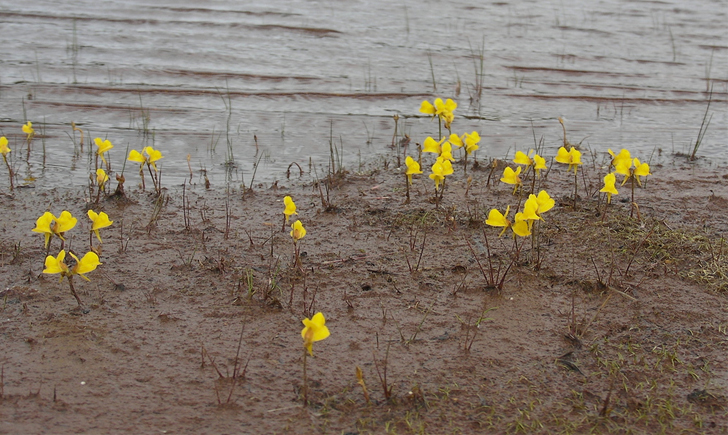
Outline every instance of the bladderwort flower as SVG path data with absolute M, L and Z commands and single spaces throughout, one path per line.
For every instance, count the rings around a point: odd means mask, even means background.
M 4 137 L 0 137 L 0 153 L 3 155 L 4 159 L 10 151 L 11 153 L 11 149 L 8 146 L 8 142 L 7 138 L 3 136 Z
M 71 230 L 77 223 L 77 219 L 71 215 L 71 213 L 67 211 L 63 211 L 59 217 L 55 217 L 52 213 L 46 212 L 37 219 L 35 229 L 34 227 L 31 231 L 44 234 L 45 238 L 45 248 L 48 249 L 50 240 L 53 235 L 58 236 L 62 241 L 62 250 L 65 241 L 64 234 L 67 231 Z
M 444 103 L 441 98 L 434 99 L 434 105 L 427 101 L 423 101 L 420 108 L 421 113 L 432 115 L 433 119 L 437 115 L 440 127 L 439 136 L 442 137 L 442 132 L 441 127 L 444 122 L 446 128 L 449 130 L 451 124 L 454 119 L 454 111 L 457 107 L 457 103 L 448 98 Z
M 304 350 L 303 357 L 303 389 L 304 403 L 308 403 L 308 390 L 307 367 L 307 356 L 313 356 L 313 352 L 312 347 L 314 342 L 324 340 L 330 336 L 330 332 L 328 328 L 325 324 L 326 319 L 322 313 L 318 312 L 310 319 L 306 318 L 302 320 L 304 327 L 301 332 Z
M 97 149 L 96 153 L 102 160 L 105 165 L 109 165 L 105 158 L 104 154 L 113 148 L 113 144 L 108 140 L 103 140 L 100 138 L 95 138 L 94 142 L 96 143 Z
M 611 203 L 611 196 L 618 194 L 618 192 L 615 186 L 616 181 L 616 177 L 614 173 L 608 173 L 604 178 L 604 187 L 599 191 L 607 194 L 607 204 Z
M 551 198 L 549 194 L 545 190 L 541 190 L 537 195 L 530 194 L 529 199 L 534 198 L 537 204 L 536 214 L 541 217 L 541 213 L 542 214 L 552 209 L 555 205 L 555 200 Z
M 428 136 L 423 143 L 423 147 L 422 152 L 433 153 L 439 156 L 442 154 L 442 147 L 445 142 L 446 144 L 447 138 L 443 137 L 439 142 Z
M 560 163 L 564 164 L 568 164 L 567 173 L 573 169 L 574 173 L 574 209 L 576 209 L 577 193 L 578 180 L 577 175 L 578 165 L 582 165 L 581 158 L 581 152 L 574 147 L 572 147 L 567 151 L 565 147 L 561 146 L 558 150 L 555 160 Z
M 297 220 L 291 227 L 290 236 L 292 237 L 294 245 L 294 249 L 295 265 L 301 267 L 300 254 L 300 248 L 298 243 L 307 233 L 300 220 Z
M 612 161 L 611 159 L 610 165 L 616 169 L 618 167 L 623 167 L 626 165 L 627 169 L 631 166 L 632 160 L 631 155 L 629 151 L 625 149 L 621 149 L 619 153 L 615 154 L 611 149 L 608 149 L 608 153 L 612 156 Z
M 5 163 L 9 173 L 10 187 L 11 191 L 15 190 L 14 189 L 13 171 L 7 158 L 7 154 L 12 151 L 8 146 L 8 139 L 3 135 L 0 139 L 0 152 L 2 155 L 4 162 Z
M 444 193 L 445 181 L 446 176 L 453 174 L 453 168 L 450 160 L 444 159 L 441 157 L 438 158 L 431 168 L 432 173 L 428 176 L 435 182 L 436 207 L 439 207 L 440 201 Z M 443 187 L 440 187 L 441 183 Z
M 471 134 L 465 133 L 461 136 L 458 136 L 454 134 L 451 134 L 449 140 L 450 142 L 459 148 L 464 147 L 465 151 L 464 164 L 464 174 L 467 174 L 467 157 L 479 148 L 478 144 L 481 139 L 477 131 L 473 131 Z
M 440 189 L 440 184 L 443 183 L 443 189 L 445 177 L 453 173 L 453 169 L 450 160 L 444 159 L 442 157 L 438 157 L 438 158 L 431 168 L 432 173 L 428 176 L 435 182 L 436 191 Z
M 622 186 L 631 179 L 634 180 L 641 188 L 641 183 L 640 176 L 647 176 L 651 175 L 649 165 L 646 163 L 641 163 L 637 157 L 629 161 L 622 160 L 615 168 L 615 172 L 626 176 L 621 184 Z
M 91 231 L 95 234 L 101 244 L 102 240 L 100 236 L 99 229 L 105 228 L 111 226 L 114 221 L 110 221 L 108 215 L 104 212 L 97 213 L 92 210 L 88 210 L 88 216 L 91 221 L 92 225 Z
M 622 185 L 631 180 L 631 202 L 630 217 L 632 217 L 636 204 L 634 198 L 635 183 L 641 187 L 643 186 L 639 177 L 643 176 L 645 177 L 651 175 L 649 165 L 646 163 L 641 163 L 638 158 L 635 158 L 630 161 L 622 160 L 615 167 L 615 172 L 626 176 L 625 177 L 621 185 Z M 638 209 L 638 219 L 640 218 Z
M 29 120 L 27 123 L 22 126 L 22 131 L 27 135 L 26 139 L 29 144 L 33 138 L 35 134 L 35 130 L 33 129 L 32 124 Z
M 158 184 L 158 179 L 157 175 L 158 169 L 156 165 L 157 161 L 163 158 L 161 151 L 157 150 L 150 146 L 143 148 L 142 152 L 132 149 L 129 154 L 128 159 L 130 161 L 140 163 L 140 175 L 142 179 L 142 186 L 145 191 L 145 184 L 143 172 L 143 167 L 146 163 L 156 190 L 159 192 L 161 188 Z M 154 172 L 151 171 L 153 167 Z
M 101 191 L 102 190 L 103 190 L 107 181 L 110 179 L 104 169 L 100 168 L 96 170 L 96 183 Z
M 284 199 L 284 209 L 283 213 L 285 216 L 285 222 L 288 223 L 290 217 L 294 214 L 298 214 L 296 210 L 296 206 L 295 203 L 290 196 L 285 196 Z
M 412 183 L 412 176 L 418 174 L 422 174 L 423 172 L 420 167 L 419 163 L 410 156 L 407 156 L 405 160 L 406 170 L 405 174 L 406 176 L 406 197 L 405 204 L 408 204 L 410 201 L 410 186 Z
M 498 236 L 501 237 L 509 227 L 513 231 L 514 235 L 525 237 L 531 234 L 528 222 L 527 221 L 522 213 L 516 213 L 515 218 L 515 222 L 511 222 L 508 218 L 508 216 L 510 209 L 508 205 L 504 215 L 498 209 L 491 209 L 485 223 L 490 226 L 497 227 L 503 227 L 503 229 Z
M 565 147 L 561 146 L 558 150 L 555 160 L 556 161 L 563 164 L 568 164 L 567 172 L 572 171 L 577 172 L 578 165 L 582 165 L 581 158 L 581 152 L 574 147 L 572 147 L 567 151 Z
M 406 173 L 408 181 L 408 184 L 412 184 L 412 175 L 420 174 L 424 173 L 423 172 L 420 167 L 419 163 L 410 156 L 407 156 L 405 160 L 406 168 Z
M 301 335 L 304 341 L 304 346 L 309 355 L 313 356 L 312 346 L 314 342 L 324 340 L 330 336 L 330 332 L 325 324 L 325 317 L 321 312 L 317 312 L 311 319 L 305 318 L 302 322 L 304 325 Z
M 284 209 L 283 213 L 284 215 L 284 219 L 281 231 L 285 231 L 285 227 L 288 223 L 290 218 L 293 214 L 297 214 L 296 207 L 295 203 L 290 196 L 284 196 Z
M 518 166 L 515 172 L 511 167 L 506 167 L 504 170 L 503 177 L 499 180 L 507 184 L 514 185 L 513 194 L 515 194 L 518 188 L 518 187 L 522 185 L 522 181 L 520 177 L 520 174 L 522 170 L 522 166 Z
M 67 276 L 72 294 L 75 298 L 79 306 L 83 306 L 82 302 L 75 290 L 72 279 L 75 274 L 86 280 L 91 281 L 84 275 L 95 270 L 101 263 L 97 254 L 91 251 L 87 252 L 80 260 L 73 253 L 69 253 L 76 263 L 73 268 L 69 268 L 65 261 L 66 250 L 61 250 L 57 256 L 47 255 L 45 262 L 45 268 L 42 273 L 49 274 L 61 274 L 59 282 Z
M 547 169 L 545 159 L 536 153 L 532 148 L 528 154 L 518 151 L 515 153 L 514 163 L 531 167 L 535 170 L 536 176 L 540 176 L 540 169 Z

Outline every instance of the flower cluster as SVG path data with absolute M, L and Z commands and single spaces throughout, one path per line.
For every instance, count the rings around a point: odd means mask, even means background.
M 485 224 L 495 227 L 504 227 L 499 236 L 500 238 L 509 227 L 513 232 L 514 236 L 526 237 L 532 234 L 532 230 L 533 222 L 543 219 L 542 214 L 554 208 L 555 202 L 545 190 L 541 190 L 538 195 L 530 194 L 524 204 L 523 211 L 515 214 L 513 221 L 509 220 L 508 216 L 510 209 L 508 205 L 504 214 L 496 209 L 491 209 Z
M 438 117 L 440 121 L 444 123 L 445 127 L 449 130 L 451 124 L 454 119 L 454 111 L 457 107 L 457 103 L 448 98 L 444 103 L 441 98 L 434 99 L 434 105 L 427 101 L 423 101 L 420 108 L 420 112 L 423 113 Z

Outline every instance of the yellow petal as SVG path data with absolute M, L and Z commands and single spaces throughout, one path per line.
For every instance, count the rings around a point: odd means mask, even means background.
M 129 160 L 135 162 L 142 163 L 142 164 L 146 162 L 145 158 L 139 151 L 132 149 L 129 154 L 128 159 Z
M 53 220 L 55 220 L 55 216 L 49 212 L 45 212 L 43 215 L 38 218 L 36 222 L 36 227 L 31 231 L 41 233 L 51 233 L 51 229 L 50 227 Z
M 63 273 L 68 269 L 64 262 L 65 256 L 65 250 L 61 250 L 56 258 L 51 255 L 47 255 L 45 262 L 45 268 L 42 273 L 48 274 L 52 274 Z
M 571 161 L 571 156 L 567 150 L 563 146 L 559 148 L 557 152 L 557 155 L 554 160 L 560 163 L 569 164 Z
M 407 168 L 406 173 L 408 175 L 418 174 L 422 174 L 423 172 L 420 167 L 419 163 L 411 157 L 407 155 L 405 162 Z
M 306 235 L 306 231 L 301 222 L 301 221 L 297 220 L 292 226 L 292 230 L 290 233 L 291 236 L 294 240 L 296 242 L 301 239 Z
M 84 278 L 88 279 L 83 275 L 92 271 L 96 269 L 98 265 L 101 265 L 98 255 L 95 252 L 89 251 L 79 260 L 77 258 L 77 263 L 72 270 L 72 273 L 80 275 Z
M 423 148 L 422 152 L 426 152 L 438 154 L 438 156 L 441 152 L 440 144 L 442 143 L 442 139 L 440 142 L 435 141 L 432 137 L 427 137 L 423 143 Z
M 56 218 L 56 222 L 53 232 L 57 234 L 64 233 L 70 230 L 75 226 L 77 222 L 77 218 L 73 217 L 69 211 L 63 211 L 60 216 Z
M 4 155 L 5 155 L 11 151 L 11 150 L 8 146 L 8 142 L 7 138 L 3 136 L 4 137 L 0 137 L 0 153 Z
M 426 114 L 435 115 L 436 110 L 434 106 L 430 103 L 427 101 L 423 101 L 420 108 L 420 112 Z

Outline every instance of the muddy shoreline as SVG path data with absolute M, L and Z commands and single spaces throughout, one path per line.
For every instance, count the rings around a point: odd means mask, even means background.
M 70 249 L 83 253 L 88 243 L 83 190 L 17 189 L 13 195 L 2 195 L 1 255 L 3 378 L 0 431 L 4 433 L 162 432 L 171 433 L 381 433 L 394 430 L 398 433 L 609 431 L 720 433 L 726 431 L 728 361 L 726 357 L 726 253 L 728 170 L 677 159 L 655 168 L 645 187 L 635 192 L 642 220 L 629 219 L 629 202 L 616 195 L 604 223 L 600 221 L 604 202 L 587 193 L 599 190 L 598 163 L 588 164 L 576 211 L 570 198 L 573 176 L 554 166 L 542 185 L 558 202 L 541 227 L 538 268 L 528 242 L 499 289 L 487 288 L 487 263 L 509 265 L 513 241 L 482 223 L 489 209 L 518 204 L 511 187 L 492 179 L 487 186 L 487 164 L 472 170 L 470 186 L 458 165 L 438 211 L 432 201 L 431 179 L 415 177 L 410 204 L 404 206 L 404 174 L 380 161 L 341 175 L 327 187 L 306 183 L 260 185 L 243 195 L 239 189 L 205 189 L 202 184 L 165 188 L 162 202 L 128 184 L 126 200 L 103 199 L 99 206 L 115 223 L 102 231 L 101 267 L 76 284 L 89 313 L 81 315 L 66 283 L 43 273 L 43 237 L 30 231 L 41 212 L 67 209 L 79 217 L 79 227 L 67 233 Z M 302 318 L 323 311 L 332 336 L 316 345 L 309 361 L 310 397 L 307 407 L 302 402 Z M 301 242 L 303 272 L 292 267 L 292 245 L 288 230 L 281 231 L 284 195 L 293 196 L 308 234 Z M 360 366 L 370 399 L 368 404 L 354 372 Z M 391 396 L 387 400 L 379 377 L 385 365 Z

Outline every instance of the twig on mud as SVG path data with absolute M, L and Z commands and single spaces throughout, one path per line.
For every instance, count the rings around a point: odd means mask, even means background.
M 386 400 L 390 400 L 392 395 L 393 385 L 388 385 L 387 376 L 388 359 L 390 344 L 388 344 L 386 349 L 385 358 L 383 362 L 383 367 L 381 371 L 376 357 L 376 353 L 377 352 L 373 351 L 373 357 L 375 365 L 376 370 L 382 386 L 384 394 Z
M 637 254 L 640 249 L 644 244 L 646 241 L 653 233 L 657 227 L 658 224 L 655 224 L 650 231 L 642 240 L 635 249 L 629 262 L 624 274 L 625 277 L 629 276 L 628 275 L 629 270 Z
M 407 346 L 416 340 L 416 338 L 421 328 L 432 309 L 434 305 L 434 301 L 433 301 L 429 308 L 426 310 L 424 315 L 422 319 L 418 325 L 415 331 L 409 340 L 405 341 L 405 345 Z

